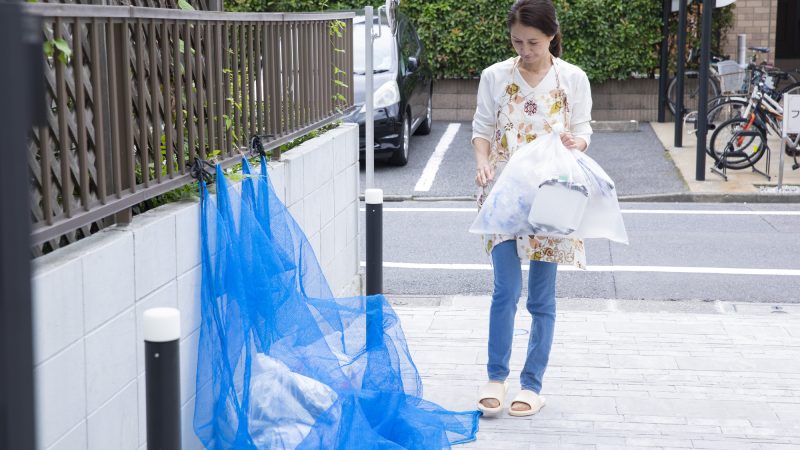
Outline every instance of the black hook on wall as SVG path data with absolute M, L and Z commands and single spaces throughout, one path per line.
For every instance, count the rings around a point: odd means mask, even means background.
M 262 139 L 272 139 L 276 136 L 269 134 L 267 135 L 255 135 L 251 136 L 249 144 L 249 152 L 250 156 L 261 156 L 265 157 L 265 158 L 269 156 L 266 151 L 264 147 Z
M 191 166 L 190 171 L 191 176 L 199 181 L 206 181 L 206 183 L 210 183 L 214 181 L 216 171 L 216 167 L 211 163 L 209 161 L 198 158 L 195 158 Z

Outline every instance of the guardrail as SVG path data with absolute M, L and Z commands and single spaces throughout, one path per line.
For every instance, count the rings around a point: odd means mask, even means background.
M 43 53 L 47 86 L 48 126 L 33 130 L 29 145 L 32 191 L 33 245 L 56 248 L 113 222 L 112 217 L 136 204 L 192 182 L 190 171 L 192 160 L 213 158 L 225 165 L 234 165 L 251 135 L 261 136 L 266 150 L 271 151 L 272 159 L 280 159 L 279 146 L 338 119 L 353 103 L 352 76 L 352 13 L 300 14 L 203 12 L 139 7 L 44 4 L 26 4 L 25 11 L 42 19 L 45 46 L 52 54 Z

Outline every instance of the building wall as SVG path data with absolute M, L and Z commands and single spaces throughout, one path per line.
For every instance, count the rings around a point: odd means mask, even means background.
M 200 321 L 200 265 L 199 202 L 172 203 L 135 217 L 129 226 L 110 228 L 34 261 L 33 290 L 37 430 L 38 448 L 52 450 L 94 449 L 98 450 L 145 449 L 146 445 L 144 353 L 141 318 L 147 308 L 163 306 L 177 307 L 181 312 L 181 388 L 183 444 L 186 449 L 202 448 L 192 429 L 196 363 Z M 309 238 L 333 291 L 342 295 L 353 295 L 360 291 L 358 249 L 358 126 L 343 125 L 286 153 L 282 162 L 272 163 L 268 169 L 273 185 Z
M 773 62 L 775 58 L 776 27 L 776 18 L 778 7 L 778 0 L 736 0 L 734 11 L 734 25 L 728 33 L 728 38 L 723 52 L 735 60 L 737 53 L 737 35 L 743 33 L 747 35 L 747 47 L 769 47 L 769 52 L 766 56 L 767 60 Z M 763 55 L 758 55 L 759 62 L 764 59 Z
M 632 79 L 623 81 L 612 80 L 602 83 L 592 83 L 592 97 L 593 101 L 592 118 L 599 121 L 634 120 L 641 121 L 657 121 L 658 87 L 658 80 L 650 79 Z M 478 84 L 478 80 L 436 80 L 434 84 L 434 95 L 433 99 L 434 115 L 434 120 L 457 121 L 471 121 L 475 112 Z

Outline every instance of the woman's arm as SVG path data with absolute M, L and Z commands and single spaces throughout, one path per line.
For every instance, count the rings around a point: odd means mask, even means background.
M 586 151 L 591 141 L 591 136 L 593 132 L 591 126 L 591 112 L 592 106 L 591 89 L 589 81 L 585 73 L 581 72 L 578 77 L 573 90 L 573 98 L 571 102 L 573 109 L 571 113 L 571 129 L 568 137 L 562 136 L 562 141 L 567 148 L 572 148 L 582 151 Z
M 476 183 L 480 186 L 486 186 L 494 177 L 494 169 L 491 165 L 489 160 L 490 154 L 490 145 L 489 141 L 481 137 L 477 137 L 472 140 L 476 162 Z
M 494 177 L 494 170 L 489 161 L 491 149 L 490 139 L 494 135 L 495 129 L 495 107 L 492 92 L 492 81 L 490 71 L 484 70 L 481 75 L 477 97 L 477 107 L 473 118 L 472 127 L 473 131 L 472 140 L 476 163 L 476 183 L 481 186 L 486 186 Z

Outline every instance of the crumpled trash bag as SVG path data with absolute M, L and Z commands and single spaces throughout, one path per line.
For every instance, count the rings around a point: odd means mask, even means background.
M 470 227 L 469 232 L 479 234 L 536 235 L 577 238 L 603 238 L 627 244 L 628 239 L 619 205 L 614 182 L 594 160 L 584 153 L 565 148 L 559 138 L 564 127 L 556 126 L 552 131 L 518 148 L 503 168 Z
M 253 359 L 251 370 L 250 388 L 252 399 L 249 411 L 249 430 L 255 446 L 262 449 L 295 448 L 308 436 L 318 417 L 332 406 L 337 397 L 336 392 L 325 384 L 306 376 L 293 372 L 282 362 L 264 354 L 257 353 Z

